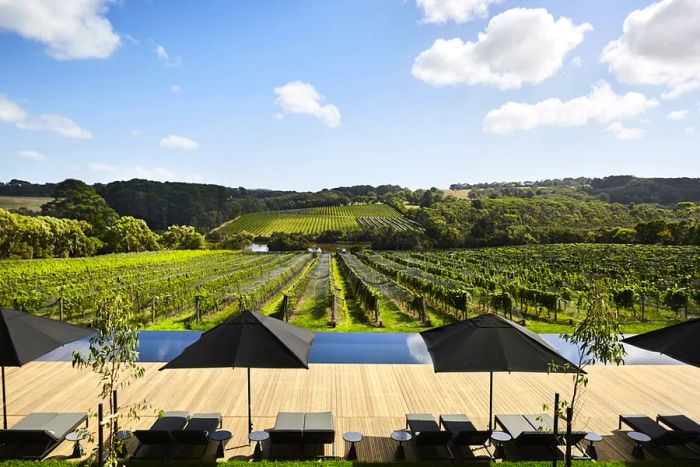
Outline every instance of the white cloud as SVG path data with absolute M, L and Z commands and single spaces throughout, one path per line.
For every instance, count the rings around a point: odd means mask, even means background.
M 167 51 L 163 45 L 157 44 L 154 49 L 156 55 L 166 66 L 175 67 L 182 65 L 182 60 L 180 56 L 171 56 Z
M 683 131 L 687 134 L 694 134 L 695 132 L 695 127 L 688 127 Z
M 476 42 L 464 42 L 458 38 L 436 40 L 430 49 L 424 51 L 416 57 L 412 70 L 414 76 L 434 86 L 465 84 L 471 85 L 488 84 L 504 89 L 520 88 L 523 83 L 538 83 L 553 75 L 562 65 L 565 55 L 583 41 L 585 32 L 593 30 L 589 23 L 574 25 L 571 19 L 562 17 L 557 20 L 545 9 L 531 9 L 515 8 L 502 13 L 492 18 L 484 32 L 479 34 Z
M 133 169 L 137 177 L 152 180 L 156 180 L 160 181 L 167 180 L 171 180 L 175 178 L 175 174 L 169 170 L 165 168 L 161 167 L 148 167 L 134 166 Z
M 689 111 L 686 109 L 681 109 L 683 110 L 678 110 L 670 112 L 665 116 L 670 120 L 675 121 L 677 121 L 684 120 L 687 116 Z
M 576 67 L 579 68 L 582 66 L 583 62 L 582 58 L 580 56 L 576 56 L 571 60 L 571 64 Z
M 630 140 L 641 139 L 644 134 L 644 130 L 637 128 L 630 128 L 626 127 L 620 122 L 614 122 L 607 127 L 606 131 L 612 134 L 619 140 Z
M 658 101 L 651 99 L 640 93 L 634 92 L 629 92 L 623 95 L 618 95 L 613 91 L 608 83 L 598 82 L 589 94 L 566 101 L 555 98 L 551 98 L 532 104 L 513 102 L 509 102 L 498 108 L 490 111 L 483 120 L 483 131 L 499 134 L 504 134 L 519 130 L 527 130 L 542 126 L 567 127 L 583 126 L 590 122 L 607 123 L 615 122 L 635 117 L 658 105 Z
M 81 139 L 91 139 L 93 136 L 91 132 L 79 126 L 71 119 L 62 115 L 50 114 L 44 114 L 37 116 L 32 116 L 21 107 L 0 93 L 0 122 L 14 124 L 17 128 L 25 130 L 41 130 L 54 132 L 70 138 Z
M 136 129 L 134 129 L 130 131 L 130 135 L 136 137 L 141 135 L 141 131 Z
M 311 84 L 295 81 L 286 84 L 283 86 L 275 88 L 275 93 L 277 96 L 276 102 L 281 108 L 282 114 L 306 114 L 311 115 L 322 121 L 326 125 L 330 127 L 338 127 L 341 123 L 341 113 L 336 105 L 328 104 L 323 105 L 325 98 L 317 92 Z M 281 119 L 281 114 L 277 113 L 276 118 Z
M 172 149 L 189 150 L 194 150 L 199 148 L 199 144 L 195 141 L 191 139 L 182 136 L 172 135 L 165 137 L 160 140 L 160 146 L 166 148 Z
M 120 45 L 120 37 L 113 31 L 112 26 L 106 15 L 111 0 L 74 0 L 68 1 L 46 0 L 1 0 L 0 5 L 0 29 L 16 33 L 27 39 L 36 41 L 46 45 L 48 54 L 58 60 L 101 58 L 109 57 Z
M 416 0 L 416 5 L 423 10 L 423 17 L 422 21 L 426 23 L 444 23 L 451 20 L 457 23 L 463 23 L 473 19 L 487 16 L 489 5 L 502 2 L 504 0 Z
M 22 150 L 24 151 L 19 151 L 16 153 L 17 157 L 24 159 L 32 160 L 37 161 L 45 161 L 46 157 L 42 154 L 36 151 L 32 150 Z
M 174 84 L 170 86 L 170 91 L 174 93 L 180 93 L 182 92 L 182 88 L 181 86 L 177 84 Z
M 662 97 L 673 98 L 700 87 L 700 2 L 696 0 L 663 0 L 639 10 L 632 11 L 623 22 L 623 35 L 607 44 L 602 54 L 602 60 L 609 64 L 609 69 L 620 81 L 631 84 L 649 84 L 666 86 L 668 90 Z
M 117 167 L 109 164 L 97 162 L 90 162 L 86 165 L 91 172 L 104 173 L 109 172 L 113 172 L 117 170 Z

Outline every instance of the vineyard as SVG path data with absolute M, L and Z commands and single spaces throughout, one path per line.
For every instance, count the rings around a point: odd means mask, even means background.
M 540 332 L 558 332 L 568 329 L 584 307 L 587 294 L 600 292 L 617 315 L 626 332 L 637 332 L 658 327 L 700 314 L 700 247 L 675 247 L 583 244 L 511 247 L 420 252 L 344 252 L 335 254 L 230 252 L 226 251 L 179 251 L 107 255 L 92 258 L 0 261 L 0 304 L 89 326 L 99 320 L 102 303 L 116 292 L 126 296 L 143 327 L 162 329 L 203 329 L 213 326 L 241 308 L 255 309 L 315 330 L 360 331 L 417 331 L 485 312 L 498 312 L 519 321 Z
M 260 212 L 245 214 L 220 226 L 216 230 L 225 235 L 245 231 L 261 236 L 268 236 L 275 232 L 318 234 L 328 230 L 337 230 L 347 232 L 367 228 L 383 226 L 391 227 L 397 230 L 415 230 L 419 228 L 416 224 L 402 217 L 401 214 L 388 205 L 377 203 L 373 204 L 358 204 L 339 206 L 330 206 L 293 210 Z

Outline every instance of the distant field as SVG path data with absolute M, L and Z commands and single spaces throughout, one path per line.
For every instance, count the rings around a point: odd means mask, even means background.
M 375 204 L 360 204 L 341 206 L 330 206 L 295 210 L 248 213 L 215 229 L 225 234 L 247 231 L 259 236 L 268 236 L 275 232 L 282 232 L 312 234 L 317 234 L 327 230 L 334 230 L 349 231 L 358 230 L 362 227 L 391 226 L 398 230 L 413 230 L 417 228 L 414 224 L 403 218 L 401 214 L 388 205 L 379 203 Z
M 471 190 L 469 189 L 453 190 L 446 189 L 440 191 L 445 195 L 453 196 L 457 198 L 464 199 L 469 199 L 469 194 Z
M 7 210 L 23 208 L 36 212 L 40 212 L 43 205 L 53 200 L 51 197 L 30 197 L 8 196 L 0 196 L 0 208 Z

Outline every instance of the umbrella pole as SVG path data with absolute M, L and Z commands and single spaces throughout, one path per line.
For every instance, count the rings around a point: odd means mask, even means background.
M 253 428 L 251 410 L 251 371 L 249 366 L 247 369 L 248 395 L 248 430 L 249 434 L 251 433 Z
M 490 390 L 489 411 L 489 431 L 492 431 L 493 411 L 493 372 L 490 372 Z
M 7 419 L 6 398 L 6 391 L 5 372 L 5 368 L 6 367 L 2 366 L 2 388 L 3 410 L 3 425 L 4 429 L 7 429 Z

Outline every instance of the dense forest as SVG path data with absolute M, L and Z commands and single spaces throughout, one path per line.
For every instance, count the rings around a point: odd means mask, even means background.
M 411 190 L 394 185 L 340 187 L 312 193 L 224 187 L 215 185 L 134 180 L 91 185 L 71 179 L 55 184 L 34 184 L 17 180 L 0 184 L 0 196 L 49 196 L 54 199 L 41 207 L 41 213 L 0 211 L 0 257 L 81 256 L 102 252 L 150 250 L 173 244 L 183 248 L 188 244 L 204 245 L 202 236 L 223 222 L 247 213 L 379 202 L 389 205 L 418 227 L 413 231 L 398 231 L 389 227 L 364 227 L 358 231 L 327 231 L 303 237 L 306 241 L 331 242 L 344 241 L 368 243 L 375 249 L 423 249 L 555 243 L 631 243 L 675 245 L 700 244 L 700 179 L 644 179 L 622 176 L 599 179 L 568 179 L 537 182 L 453 185 L 453 189 L 468 190 L 468 194 L 432 189 Z M 249 244 L 249 236 L 236 234 L 228 238 L 219 231 L 207 234 L 210 242 L 219 246 Z M 272 244 L 299 246 L 299 237 L 293 241 L 278 236 Z M 56 218 L 83 221 L 77 224 L 62 224 L 51 221 Z M 67 232 L 75 238 L 66 245 L 59 232 Z M 177 240 L 187 225 L 186 240 Z

